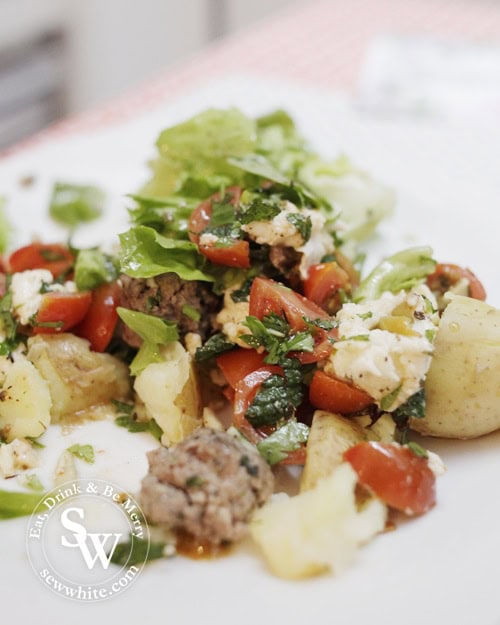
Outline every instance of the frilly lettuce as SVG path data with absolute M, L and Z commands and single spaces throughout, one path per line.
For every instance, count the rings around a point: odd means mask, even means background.
M 426 246 L 409 248 L 399 252 L 385 259 L 374 268 L 371 272 L 360 284 L 354 293 L 354 300 L 358 302 L 364 300 L 371 300 L 379 298 L 386 291 L 396 293 L 402 290 L 407 290 L 423 282 L 435 269 L 436 262 L 432 257 L 432 249 Z
M 327 227 L 337 240 L 356 243 L 370 235 L 380 220 L 391 212 L 394 202 L 394 192 L 375 181 L 343 157 L 332 162 L 324 160 L 307 146 L 290 116 L 281 109 L 253 120 L 236 108 L 225 110 L 210 109 L 162 132 L 157 141 L 158 156 L 150 163 L 152 176 L 136 199 L 138 207 L 130 212 L 134 225 L 148 225 L 167 237 L 188 239 L 186 225 L 190 210 L 213 193 L 233 184 L 250 189 L 258 187 L 265 181 L 273 181 L 284 199 L 289 199 L 291 191 L 308 206 L 323 211 L 327 218 Z

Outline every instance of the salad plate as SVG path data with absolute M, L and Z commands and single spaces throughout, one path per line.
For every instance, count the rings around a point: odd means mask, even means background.
M 165 101 L 124 121 L 88 130 L 79 129 L 37 143 L 0 160 L 0 195 L 6 198 L 5 210 L 12 225 L 11 239 L 19 246 L 37 237 L 45 241 L 62 241 L 68 233 L 48 218 L 50 190 L 55 181 L 97 185 L 107 193 L 105 214 L 99 221 L 79 228 L 74 237 L 75 246 L 112 245 L 128 226 L 127 194 L 134 193 L 148 178 L 147 162 L 154 156 L 154 143 L 161 130 L 209 107 L 237 107 L 253 117 L 280 107 L 288 111 L 309 143 L 326 158 L 345 154 L 357 165 L 394 190 L 397 200 L 394 214 L 381 223 L 376 236 L 366 244 L 368 270 L 384 257 L 412 245 L 431 245 L 436 259 L 470 267 L 485 285 L 490 305 L 500 306 L 500 290 L 497 279 L 500 181 L 496 172 L 500 161 L 500 133 L 429 119 L 379 119 L 362 114 L 347 95 L 251 77 L 230 77 L 212 82 L 171 101 Z M 195 561 L 181 557 L 151 562 L 120 596 L 96 603 L 70 601 L 43 587 L 30 566 L 26 549 L 27 519 L 1 521 L 2 569 L 0 573 L 7 616 L 23 624 L 48 615 L 80 625 L 93 619 L 127 623 L 160 618 L 177 625 L 205 620 L 221 623 L 287 622 L 395 623 L 447 622 L 492 625 L 500 623 L 496 586 L 500 573 L 499 499 L 496 494 L 500 470 L 500 431 L 473 441 L 422 439 L 424 445 L 441 456 L 448 470 L 437 481 L 438 504 L 424 517 L 402 522 L 360 550 L 351 566 L 341 573 L 292 582 L 273 577 L 249 540 L 220 558 Z M 71 428 L 64 434 L 64 443 L 55 435 L 42 452 L 42 465 L 52 469 L 63 447 L 82 442 L 93 444 L 97 458 L 92 468 L 81 465 L 84 478 L 98 475 L 134 493 L 147 469 L 145 453 L 156 444 L 148 434 L 131 434 L 108 423 L 95 422 Z

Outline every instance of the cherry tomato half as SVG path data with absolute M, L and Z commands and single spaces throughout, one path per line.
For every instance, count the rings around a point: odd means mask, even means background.
M 50 271 L 55 279 L 68 273 L 73 266 L 75 259 L 73 255 L 67 246 L 60 244 L 52 244 L 32 243 L 32 244 L 19 248 L 11 254 L 8 260 L 8 269 L 12 273 L 35 269 L 46 269 Z
M 351 292 L 351 284 L 349 275 L 336 261 L 325 263 L 321 263 L 311 266 L 308 271 L 308 276 L 304 283 L 304 293 L 307 298 L 321 307 L 331 313 L 335 313 L 338 309 L 341 303 L 336 296 L 340 290 Z
M 214 263 L 232 267 L 243 268 L 250 268 L 250 254 L 248 242 L 240 239 L 235 239 L 226 244 L 217 244 L 217 242 L 206 244 L 200 244 L 200 235 L 210 224 L 212 213 L 212 208 L 213 202 L 221 201 L 221 195 L 219 191 L 201 203 L 191 214 L 188 227 L 190 240 L 198 245 L 199 252 Z M 237 186 L 232 186 L 225 189 L 225 194 L 230 196 L 229 202 L 233 205 L 237 205 L 241 196 L 241 188 Z
M 33 328 L 34 334 L 51 334 L 65 332 L 76 326 L 85 316 L 90 307 L 92 296 L 90 291 L 71 293 L 59 292 L 50 292 L 43 295 L 41 304 L 35 318 L 36 322 Z
M 216 359 L 217 363 L 229 385 L 234 389 L 241 380 L 250 373 L 260 368 L 265 365 L 264 360 L 265 355 L 251 349 L 239 348 L 219 355 Z
M 355 387 L 346 382 L 333 377 L 318 369 L 314 374 L 309 389 L 309 399 L 312 405 L 318 408 L 332 413 L 349 414 L 364 409 L 373 403 L 373 398 L 363 390 Z
M 290 325 L 293 331 L 301 331 L 308 328 L 307 320 L 330 320 L 329 314 L 313 302 L 292 290 L 270 279 L 256 277 L 253 282 L 250 290 L 249 305 L 249 314 L 260 319 L 272 313 L 283 316 Z M 313 332 L 315 344 L 313 352 L 299 352 L 290 354 L 299 359 L 302 364 L 316 362 L 325 358 L 331 353 L 333 347 L 329 339 L 336 336 L 336 330 L 325 330 L 316 326 Z
M 90 342 L 92 349 L 97 352 L 104 352 L 109 344 L 114 333 L 118 318 L 116 310 L 118 304 L 120 293 L 120 285 L 116 282 L 102 284 L 93 291 L 90 306 L 83 320 L 74 329 L 75 334 L 86 339 Z
M 427 277 L 427 284 L 431 290 L 436 291 L 443 294 L 456 284 L 462 279 L 466 279 L 468 283 L 469 297 L 484 301 L 486 298 L 486 291 L 480 280 L 476 276 L 470 269 L 461 267 L 457 265 L 448 263 L 438 263 L 434 272 Z
M 358 476 L 359 482 L 370 490 L 389 506 L 403 512 L 408 515 L 418 515 L 426 512 L 436 503 L 435 484 L 435 476 L 429 467 L 427 460 L 414 454 L 410 449 L 394 444 L 375 442 L 362 442 L 348 449 L 343 455 L 344 459 L 352 465 Z

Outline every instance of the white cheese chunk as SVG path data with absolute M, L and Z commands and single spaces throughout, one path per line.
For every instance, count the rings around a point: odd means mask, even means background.
M 32 318 L 39 310 L 43 296 L 42 287 L 47 291 L 56 292 L 66 292 L 71 293 L 77 290 L 74 282 L 68 281 L 63 284 L 53 282 L 53 277 L 51 272 L 45 269 L 36 269 L 13 273 L 10 289 L 12 296 L 12 307 L 11 312 L 23 326 L 29 324 Z
M 356 304 L 346 304 L 337 315 L 339 339 L 326 366 L 325 371 L 352 383 L 366 391 L 382 408 L 392 411 L 400 405 L 421 388 L 430 365 L 433 348 L 432 340 L 434 335 L 436 318 L 429 304 L 429 299 L 434 307 L 433 294 L 425 287 L 420 287 L 409 293 L 402 292 L 396 295 L 387 292 L 379 299 Z M 406 321 L 407 332 L 398 332 L 385 329 L 384 320 L 393 319 L 403 316 Z M 407 316 L 400 314 L 402 308 Z

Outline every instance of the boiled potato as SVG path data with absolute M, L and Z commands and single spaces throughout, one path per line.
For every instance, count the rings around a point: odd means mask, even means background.
M 38 335 L 29 339 L 27 357 L 33 364 L 49 386 L 52 402 L 51 415 L 55 421 L 114 399 L 123 400 L 127 398 L 131 391 L 127 366 L 109 354 L 90 351 L 88 341 L 68 333 L 62 333 L 55 335 Z
M 51 418 L 51 396 L 49 390 L 49 386 L 32 363 L 24 359 L 19 359 L 12 362 L 5 358 L 1 358 L 0 367 L 1 388 L 0 393 L 0 431 L 4 439 L 8 442 L 17 438 L 30 437 L 39 437 L 49 425 Z
M 281 578 L 298 579 L 330 571 L 338 573 L 350 562 L 359 546 L 384 529 L 386 518 L 386 507 L 378 499 L 370 499 L 358 510 L 355 494 L 357 475 L 348 463 L 343 463 L 334 469 L 329 477 L 319 480 L 314 488 L 293 497 L 282 495 L 277 496 L 255 513 L 250 526 L 251 535 L 262 551 L 272 571 Z
M 314 413 L 307 444 L 307 452 L 306 461 L 300 484 L 300 490 L 304 491 L 315 487 L 319 480 L 331 474 L 335 467 L 343 462 L 343 453 L 349 448 L 364 440 L 373 440 L 391 442 L 394 438 L 395 424 L 389 414 L 383 415 L 372 427 L 368 427 L 371 421 L 369 417 L 344 417 L 340 415 L 319 410 Z
M 140 400 L 144 403 L 147 415 L 155 420 L 163 431 L 162 444 L 169 446 L 182 440 L 198 427 L 202 425 L 202 407 L 199 394 L 197 381 L 191 358 L 188 353 L 179 342 L 173 342 L 164 346 L 161 352 L 162 362 L 149 364 L 136 378 L 134 388 Z
M 462 296 L 450 296 L 450 301 L 441 318 L 435 344 L 435 350 L 425 384 L 426 404 L 426 415 L 424 419 L 414 419 L 410 425 L 421 434 L 451 438 L 472 438 L 500 429 L 500 311 L 481 301 Z

